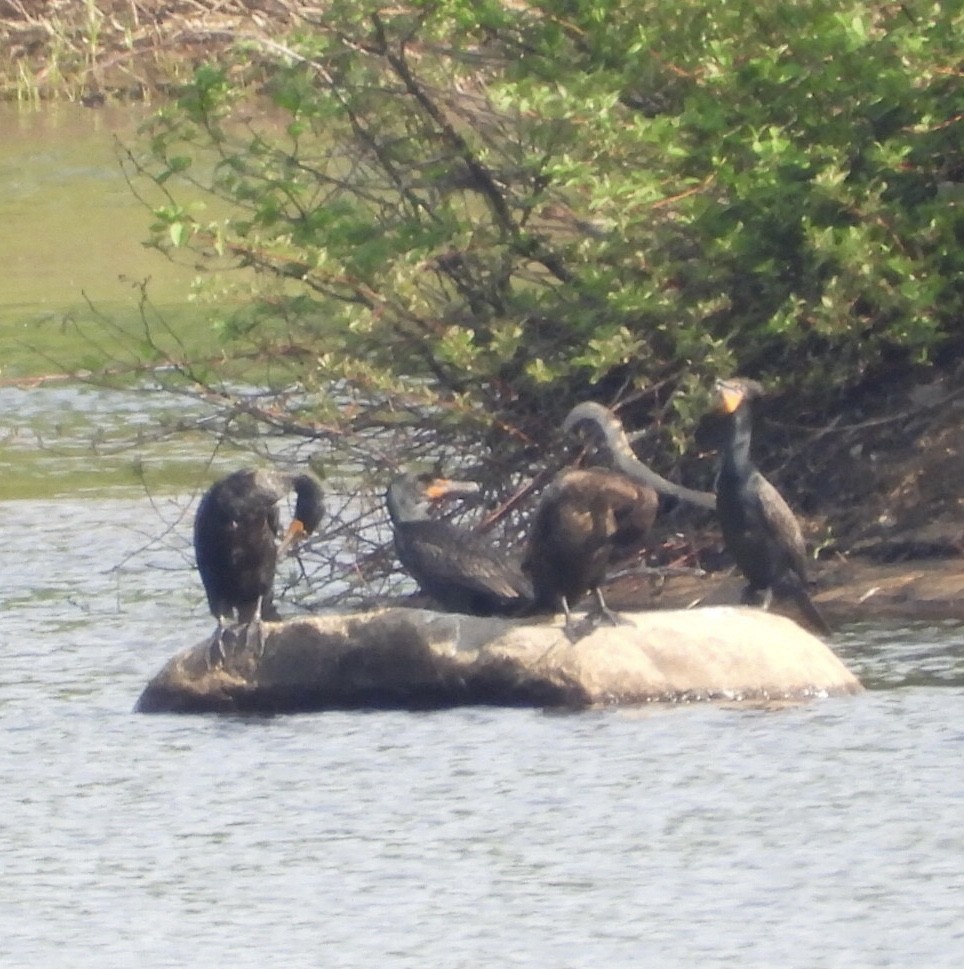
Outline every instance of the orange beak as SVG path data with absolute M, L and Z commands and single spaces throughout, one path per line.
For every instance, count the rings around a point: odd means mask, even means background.
M 744 399 L 744 393 L 740 387 L 725 381 L 717 381 L 716 386 L 716 390 L 719 397 L 721 411 L 726 414 L 732 414 L 740 405 Z
M 449 497 L 464 497 L 478 494 L 481 489 L 477 482 L 465 482 L 442 478 L 436 478 L 425 488 L 425 494 L 428 499 L 434 502 Z
M 287 529 L 277 550 L 277 556 L 279 559 L 285 555 L 294 544 L 303 538 L 308 534 L 303 523 L 298 519 L 293 519 Z

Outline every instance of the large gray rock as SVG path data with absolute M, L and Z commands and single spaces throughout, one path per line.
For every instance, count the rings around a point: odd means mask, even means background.
M 565 638 L 559 621 L 509 621 L 396 607 L 358 613 L 325 615 L 263 625 L 261 638 L 241 632 L 228 642 L 223 663 L 211 663 L 208 641 L 174 656 L 144 690 L 135 709 L 142 712 L 280 712 L 371 707 L 418 708 L 475 704 L 565 706 L 663 701 L 792 699 L 856 693 L 862 687 L 826 645 L 791 620 L 756 609 L 724 607 L 622 614 L 626 625 L 603 625 L 573 645 Z

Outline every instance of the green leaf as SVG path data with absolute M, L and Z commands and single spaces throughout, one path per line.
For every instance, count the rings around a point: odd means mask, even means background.
M 169 227 L 168 231 L 171 241 L 176 248 L 182 247 L 185 243 L 190 234 L 187 225 L 183 222 L 173 222 Z

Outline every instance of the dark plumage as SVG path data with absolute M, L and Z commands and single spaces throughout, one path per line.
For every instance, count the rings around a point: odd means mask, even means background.
M 315 531 L 324 512 L 322 488 L 319 481 L 311 474 L 294 474 L 256 469 L 242 469 L 220 479 L 203 496 L 198 506 L 194 524 L 194 543 L 197 565 L 211 612 L 218 620 L 216 639 L 219 650 L 224 626 L 236 615 L 239 623 L 250 623 L 264 618 L 273 621 L 281 619 L 272 601 L 272 589 L 277 559 L 300 536 Z M 276 543 L 281 531 L 278 503 L 292 488 L 297 495 L 294 517 L 280 545 Z
M 386 494 L 386 501 L 393 528 L 396 553 L 405 570 L 417 581 L 422 591 L 430 596 L 445 610 L 483 616 L 522 614 L 532 605 L 531 585 L 511 558 L 476 534 L 430 516 L 430 505 L 445 498 L 477 494 L 479 490 L 477 483 L 455 481 L 426 474 L 403 474 L 392 481 Z
M 721 465 L 716 482 L 717 509 L 726 548 L 748 581 L 743 597 L 744 602 L 753 602 L 759 592 L 764 594 L 763 607 L 768 608 L 774 593 L 794 600 L 810 624 L 826 635 L 832 631 L 810 598 L 807 588 L 807 568 L 805 544 L 798 521 L 776 488 L 757 469 L 750 455 L 752 428 L 752 401 L 763 393 L 762 387 L 754 381 L 734 379 L 717 381 L 716 388 L 719 399 L 719 408 L 728 418 Z
M 571 606 L 588 591 L 594 592 L 599 612 L 615 622 L 616 618 L 605 604 L 600 588 L 610 564 L 639 547 L 647 536 L 658 511 L 658 497 L 655 491 L 617 472 L 603 469 L 573 469 L 560 472 L 543 492 L 530 527 L 523 566 L 532 581 L 536 601 L 534 611 L 564 611 L 567 631 L 572 631 Z

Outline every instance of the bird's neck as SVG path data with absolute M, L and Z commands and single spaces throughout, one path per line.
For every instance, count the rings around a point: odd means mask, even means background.
M 744 478 L 754 467 L 750 453 L 752 433 L 752 416 L 748 407 L 740 406 L 731 417 L 727 440 L 723 456 L 723 473 L 734 474 Z
M 312 475 L 299 475 L 294 478 L 293 485 L 297 496 L 295 508 L 295 517 L 303 522 L 307 531 L 313 531 L 319 522 L 324 510 L 323 491 L 319 482 Z
M 427 506 L 408 493 L 389 488 L 386 505 L 391 519 L 394 524 L 405 524 L 420 521 L 431 520 Z

